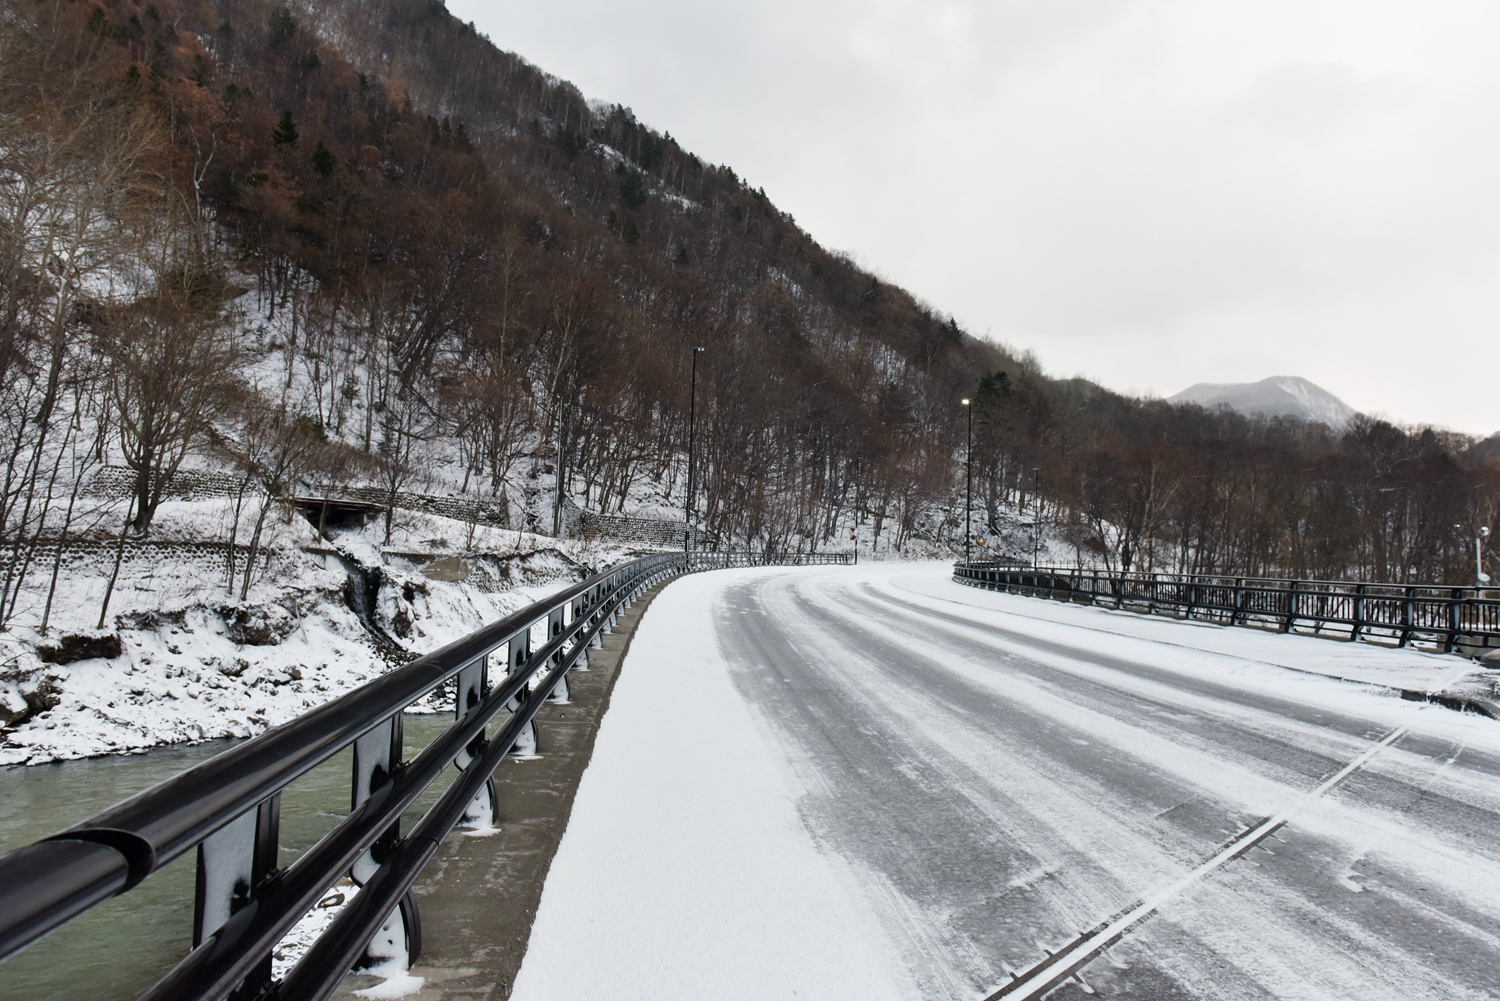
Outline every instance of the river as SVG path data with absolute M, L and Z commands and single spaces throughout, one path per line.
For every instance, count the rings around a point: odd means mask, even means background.
M 128 1001 L 138 996 L 188 952 L 191 943 L 196 853 L 188 852 L 129 892 L 102 904 L 0 964 L 0 997 L 8 1001 Z M 63 829 L 123 799 L 233 746 L 233 740 L 216 740 L 190 746 L 166 746 L 143 753 L 0 769 L 0 852 L 8 852 Z M 353 752 L 347 749 L 288 787 L 282 795 L 280 864 L 286 866 L 330 830 L 348 812 Z M 452 723 L 452 716 L 407 714 L 404 723 L 407 760 Z M 415 804 L 402 824 L 406 830 L 441 791 L 441 782 Z

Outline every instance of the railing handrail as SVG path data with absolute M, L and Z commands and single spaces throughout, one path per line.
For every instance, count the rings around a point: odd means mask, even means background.
M 1079 567 L 1070 565 L 1026 564 L 974 560 L 968 562 L 956 561 L 954 567 L 968 566 L 977 569 L 999 569 L 1032 573 L 1110 577 L 1115 578 L 1152 578 L 1167 581 L 1240 583 L 1244 584 L 1297 585 L 1300 590 L 1308 586 L 1347 589 L 1349 594 L 1357 593 L 1357 589 L 1374 587 L 1397 590 L 1414 589 L 1449 592 L 1456 589 L 1500 594 L 1500 588 L 1470 584 L 1401 583 L 1360 580 L 1333 580 L 1311 577 L 1273 577 L 1226 573 L 1189 573 L 1165 570 L 1137 570 L 1125 571 L 1095 567 Z
M 38 843 L 0 857 L 0 958 L 7 955 L 96 903 L 128 889 L 344 748 L 471 664 L 578 597 L 598 588 L 612 596 L 621 582 L 650 566 L 682 559 L 680 554 L 643 557 L 601 572 L 377 678 L 348 693 L 184 771 Z M 34 913 L 44 903 L 35 880 L 37 857 L 56 857 L 62 854 L 88 858 L 89 863 L 64 866 L 51 874 L 57 908 L 50 914 Z M 49 842 L 69 846 L 67 853 L 46 850 Z M 32 899 L 15 899 L 24 888 Z
M 401 813 L 457 759 L 481 766 L 465 768 L 409 837 L 394 845 L 362 892 L 313 947 L 314 965 L 299 964 L 280 997 L 326 997 L 353 962 L 477 794 L 544 701 L 621 607 L 652 581 L 685 571 L 736 566 L 850 563 L 850 554 L 677 553 L 646 555 L 598 573 L 366 683 L 359 688 L 198 764 L 43 840 L 0 856 L 0 960 L 111 896 L 124 892 L 190 849 L 200 847 L 200 884 L 206 840 L 249 818 L 254 826 L 287 785 L 383 726 L 399 737 L 399 718 L 407 707 L 449 680 L 478 677 L 483 679 L 490 656 L 507 646 L 505 674 L 493 688 L 481 680 L 477 702 L 409 762 L 391 761 L 388 775 L 370 782 L 364 799 L 329 833 L 284 871 L 275 866 L 274 832 L 264 876 L 252 889 L 255 905 L 232 910 L 223 927 L 202 929 L 202 942 L 147 994 L 147 998 L 223 998 L 237 987 L 320 895 L 399 823 Z M 543 620 L 551 624 L 548 640 L 532 650 L 529 631 Z M 483 730 L 509 705 L 511 714 L 491 740 L 482 741 Z M 525 688 L 540 675 L 543 681 L 528 694 Z
M 1040 591 L 1123 607 L 1129 603 L 1144 604 L 1148 610 L 1181 610 L 1190 617 L 1226 618 L 1229 625 L 1274 625 L 1286 632 L 1300 625 L 1349 626 L 1348 639 L 1368 638 L 1374 630 L 1390 632 L 1403 647 L 1413 640 L 1439 642 L 1446 653 L 1463 646 L 1484 647 L 1500 645 L 1500 590 L 1474 585 L 1415 584 L 1252 577 L 1223 574 L 1187 574 L 1164 571 L 1126 571 L 1064 566 L 1011 567 L 989 562 L 961 561 L 954 564 L 955 580 L 983 587 L 1002 587 L 1029 593 Z
M 496 650 L 512 637 L 580 595 L 653 558 L 645 557 L 600 573 L 365 683 L 360 687 L 137 794 L 52 837 L 104 841 L 125 850 L 114 838 L 121 835 L 138 839 L 149 856 L 132 857 L 132 885 L 197 844 L 203 837 L 339 752 L 380 721 L 404 709 L 458 673 L 461 668 Z

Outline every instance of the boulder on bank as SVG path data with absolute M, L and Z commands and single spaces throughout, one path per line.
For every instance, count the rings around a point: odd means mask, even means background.
M 93 658 L 113 659 L 122 655 L 121 637 L 118 632 L 80 631 L 61 634 L 55 642 L 39 644 L 36 648 L 37 655 L 42 661 L 60 665 Z
M 238 645 L 261 646 L 278 645 L 296 629 L 298 620 L 278 604 L 263 605 L 235 605 L 220 607 L 219 612 L 225 624 L 225 636 Z

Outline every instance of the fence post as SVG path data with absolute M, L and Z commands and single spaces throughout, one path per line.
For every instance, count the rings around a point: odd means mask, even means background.
M 1412 629 L 1411 619 L 1413 587 L 1408 585 L 1404 589 L 1403 597 L 1401 603 L 1400 635 L 1397 647 L 1405 647 L 1409 642 Z
M 1364 624 L 1364 602 L 1365 586 L 1362 582 L 1356 586 L 1353 611 L 1353 625 L 1351 635 L 1351 640 L 1356 641 L 1360 639 Z
M 1460 605 L 1463 589 L 1455 588 L 1450 591 L 1448 603 L 1448 625 L 1444 648 L 1444 653 L 1452 653 L 1456 647 L 1458 634 L 1461 626 L 1460 617 Z

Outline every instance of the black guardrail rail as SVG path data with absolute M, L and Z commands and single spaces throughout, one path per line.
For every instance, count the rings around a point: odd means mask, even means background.
M 849 563 L 850 555 L 730 553 L 652 554 L 601 572 L 160 783 L 58 834 L 0 857 L 0 961 L 107 898 L 123 893 L 190 849 L 198 850 L 192 951 L 142 997 L 155 1000 L 325 999 L 360 960 L 404 952 L 409 963 L 420 953 L 420 921 L 411 887 L 442 841 L 465 816 L 496 818 L 492 773 L 507 752 L 535 743 L 535 713 L 548 698 L 566 698 L 566 677 L 635 597 L 662 579 L 687 571 L 730 567 Z M 288 867 L 277 866 L 281 790 L 351 744 L 354 748 L 351 811 L 333 830 Z M 346 875 L 361 887 L 281 983 L 271 980 L 271 953 L 286 933 Z M 455 723 L 411 760 L 402 761 L 402 714 L 407 707 L 447 682 L 454 682 Z M 453 764 L 461 771 L 408 836 L 400 833 L 401 814 Z M 487 738 L 486 729 L 499 718 L 499 729 Z
M 1450 653 L 1458 650 L 1479 651 L 1500 645 L 1500 590 L 1483 588 L 1155 573 L 1128 573 L 1060 567 L 1017 567 L 988 562 L 958 562 L 954 569 L 954 580 L 974 586 L 1153 613 L 1160 612 L 1235 625 L 1249 625 L 1289 632 L 1304 628 L 1353 640 L 1379 638 L 1404 646 L 1415 643 L 1429 644 Z

